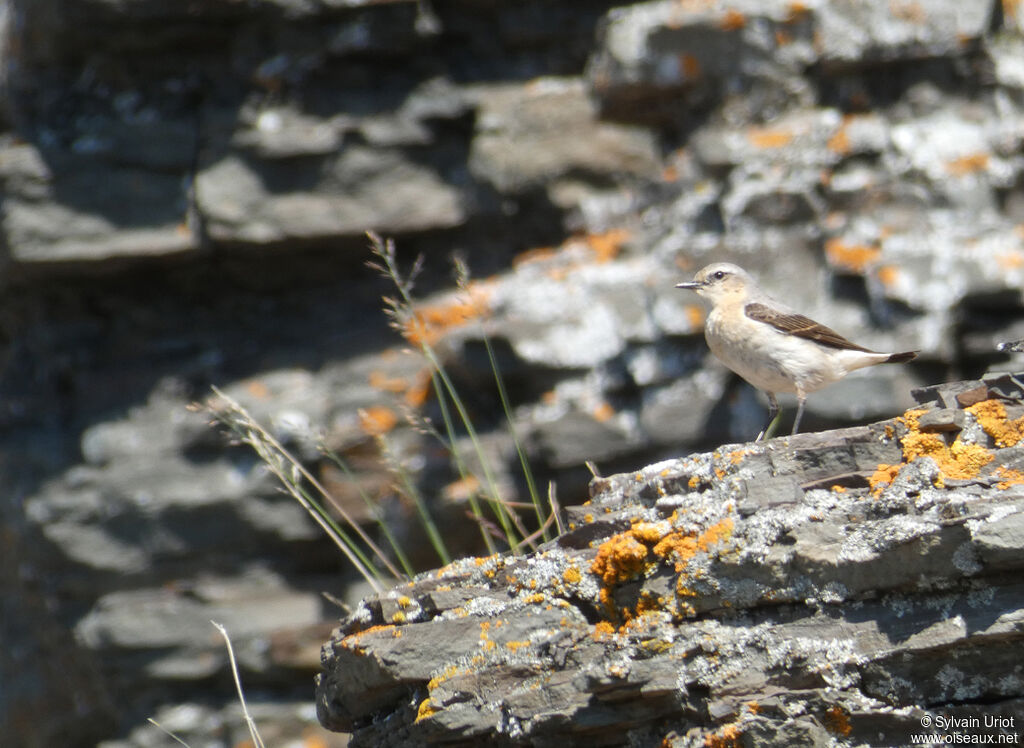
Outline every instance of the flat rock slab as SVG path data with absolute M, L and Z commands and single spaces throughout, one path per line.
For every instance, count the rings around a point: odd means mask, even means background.
M 1011 467 L 1018 462 L 1024 422 L 1005 378 L 930 387 L 919 394 L 925 405 L 893 420 L 850 429 L 733 445 L 593 481 L 591 502 L 571 510 L 568 532 L 529 555 L 463 559 L 361 604 L 324 645 L 317 695 L 319 718 L 330 729 L 352 732 L 352 746 L 477 745 L 741 745 L 909 744 L 931 722 L 938 733 L 950 719 L 978 719 L 975 733 L 1011 740 L 1024 710 L 1024 582 L 1024 475 Z M 964 407 L 963 392 L 983 393 Z

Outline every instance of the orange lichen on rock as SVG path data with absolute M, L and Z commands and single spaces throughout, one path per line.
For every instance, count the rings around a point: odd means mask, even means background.
M 964 443 L 958 439 L 948 446 L 939 434 L 912 431 L 902 438 L 904 460 L 908 463 L 920 457 L 932 457 L 936 462 L 943 477 L 962 480 L 971 479 L 977 477 L 981 469 L 994 459 L 993 455 L 982 445 Z
M 556 256 L 557 252 L 555 248 L 549 247 L 540 247 L 526 250 L 520 253 L 513 258 L 512 263 L 514 267 L 540 261 L 546 261 Z
M 592 410 L 592 415 L 595 421 L 602 423 L 606 422 L 615 416 L 615 411 L 613 406 L 606 402 L 602 402 Z
M 630 231 L 618 227 L 599 234 L 590 234 L 585 237 L 586 244 L 594 253 L 596 261 L 602 264 L 610 261 L 619 255 L 623 246 L 630 237 Z
M 726 31 L 732 31 L 739 30 L 745 27 L 747 21 L 745 16 L 740 12 L 734 9 L 729 9 L 724 14 L 719 23 L 720 28 Z
M 648 547 L 633 536 L 633 530 L 615 535 L 598 548 L 598 553 L 591 566 L 591 571 L 601 580 L 603 587 L 608 588 L 628 579 L 643 570 L 648 554 Z
M 730 537 L 734 527 L 733 519 L 725 518 L 698 535 L 694 533 L 674 532 L 668 534 L 661 538 L 653 548 L 653 552 L 657 557 L 665 559 L 674 558 L 677 571 L 682 571 L 688 561 L 699 552 L 705 552 L 725 541 Z
M 703 326 L 705 318 L 705 311 L 703 307 L 693 304 L 684 306 L 684 308 L 690 328 L 697 329 Z
M 891 287 L 895 285 L 900 276 L 900 271 L 898 267 L 891 265 L 885 265 L 877 268 L 877 278 L 885 287 Z
M 658 561 L 673 561 L 676 573 L 682 573 L 690 560 L 700 552 L 707 552 L 729 539 L 734 527 L 733 519 L 727 517 L 699 533 L 692 531 L 672 530 L 668 522 L 638 522 L 632 528 L 609 539 L 599 546 L 597 556 L 592 563 L 591 571 L 601 580 L 600 601 L 613 614 L 620 612 L 628 619 L 634 612 L 628 610 L 614 611 L 611 593 L 615 585 L 628 580 L 645 571 Z M 641 611 L 638 604 L 636 615 L 649 611 L 649 607 Z M 677 589 L 685 586 L 681 577 Z M 694 592 L 685 596 L 695 596 Z
M 851 149 L 851 145 L 845 124 L 828 140 L 826 145 L 829 150 L 840 155 L 845 155 L 849 153 Z
M 983 445 L 962 442 L 958 436 L 950 445 L 938 434 L 920 431 L 919 419 L 925 410 L 909 410 L 896 420 L 908 428 L 900 440 L 904 460 L 898 465 L 879 465 L 873 476 L 869 479 L 873 494 L 877 496 L 886 485 L 891 484 L 902 465 L 908 464 L 921 457 L 931 457 L 939 468 L 938 485 L 947 479 L 966 480 L 978 477 L 982 469 L 994 460 L 994 455 Z M 995 438 L 998 446 L 1010 446 L 1020 440 L 1022 433 L 1015 430 L 1024 426 L 1020 421 L 1007 422 L 1005 410 L 999 402 L 987 400 L 970 407 L 967 411 L 973 413 L 988 434 Z
M 738 465 L 744 457 L 752 453 L 752 450 L 748 449 L 738 449 L 728 452 L 726 455 L 730 461 L 731 464 Z
M 593 635 L 594 639 L 599 640 L 605 639 L 612 636 L 616 633 L 615 627 L 610 623 L 606 621 L 598 621 L 593 628 Z
M 967 412 L 972 413 L 987 434 L 994 439 L 996 446 L 1002 448 L 1016 446 L 1024 437 L 1024 417 L 1009 421 L 1005 407 L 1002 403 L 994 399 L 986 399 L 967 408 Z
M 795 0 L 789 3 L 785 22 L 788 23 L 795 23 L 803 19 L 809 12 L 809 8 L 807 4 L 799 0 Z
M 948 162 L 946 166 L 948 171 L 955 176 L 964 176 L 968 174 L 976 173 L 987 169 L 990 158 L 988 153 L 981 152 L 963 156 Z
M 780 148 L 785 146 L 792 142 L 795 136 L 793 132 L 788 130 L 755 127 L 749 129 L 747 133 L 747 137 L 751 144 L 758 148 L 765 149 L 771 149 Z
M 997 476 L 1004 479 L 996 484 L 998 490 L 1005 490 L 1013 485 L 1024 484 L 1024 472 L 1003 466 L 999 466 L 995 471 Z
M 408 388 L 409 384 L 408 380 L 403 377 L 396 377 L 390 376 L 385 372 L 379 370 L 375 370 L 370 373 L 368 378 L 369 384 L 372 388 L 388 392 L 397 393 L 403 392 Z
M 834 266 L 855 272 L 862 273 L 881 256 L 881 249 L 876 246 L 865 244 L 848 243 L 839 237 L 834 237 L 825 242 L 825 254 L 830 263 Z
M 826 729 L 833 733 L 845 736 L 850 734 L 853 731 L 849 721 L 849 716 L 847 712 L 837 705 L 834 705 L 826 710 L 824 716 L 824 722 Z
M 468 501 L 480 493 L 481 487 L 481 482 L 476 476 L 468 475 L 445 485 L 442 489 L 442 496 L 446 502 L 461 503 Z
M 742 744 L 741 739 L 742 733 L 737 725 L 731 724 L 724 726 L 716 732 L 705 735 L 704 740 L 704 744 L 705 748 L 739 748 Z
M 413 345 L 434 344 L 449 331 L 488 314 L 490 310 L 490 290 L 481 284 L 470 284 L 466 292 L 445 301 L 430 305 L 419 306 L 402 325 L 402 336 Z
M 386 406 L 373 406 L 359 410 L 359 425 L 363 432 L 371 436 L 379 436 L 392 430 L 397 424 L 399 419 L 396 413 Z
M 1001 253 L 995 256 L 996 263 L 1002 268 L 1008 270 L 1012 270 L 1019 269 L 1024 266 L 1024 253 L 1014 249 L 1014 251 Z

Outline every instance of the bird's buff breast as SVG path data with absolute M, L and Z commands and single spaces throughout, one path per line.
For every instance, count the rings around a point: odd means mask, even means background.
M 798 388 L 805 392 L 814 391 L 840 378 L 828 356 L 815 343 L 786 334 L 744 316 L 741 309 L 737 309 L 735 314 L 719 314 L 717 309 L 708 316 L 705 328 L 705 336 L 712 353 L 728 367 L 757 388 L 771 392 L 796 393 Z

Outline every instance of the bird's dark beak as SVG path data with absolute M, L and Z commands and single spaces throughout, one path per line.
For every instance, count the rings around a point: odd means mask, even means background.
M 694 290 L 701 288 L 704 284 L 700 282 L 694 281 L 685 282 L 676 284 L 675 288 Z

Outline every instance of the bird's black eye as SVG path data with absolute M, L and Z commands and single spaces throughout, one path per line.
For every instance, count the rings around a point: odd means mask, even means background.
M 718 271 L 713 274 L 713 278 L 717 280 L 720 280 L 724 278 L 726 274 L 725 272 L 720 270 L 721 271 Z

